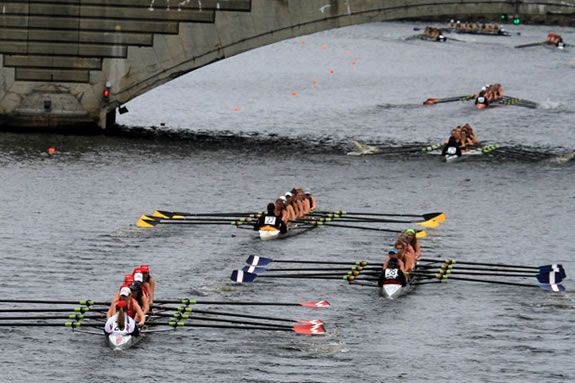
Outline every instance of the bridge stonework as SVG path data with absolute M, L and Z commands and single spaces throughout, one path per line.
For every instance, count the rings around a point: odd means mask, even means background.
M 572 20 L 575 15 L 575 0 L 250 0 L 13 0 L 0 2 L 0 125 L 35 129 L 71 127 L 75 129 L 98 126 L 104 129 L 113 122 L 116 108 L 136 97 L 181 75 L 209 64 L 255 48 L 298 36 L 350 25 L 368 22 L 440 16 L 495 16 L 504 13 L 529 18 L 565 17 Z M 108 87 L 109 97 L 103 95 Z

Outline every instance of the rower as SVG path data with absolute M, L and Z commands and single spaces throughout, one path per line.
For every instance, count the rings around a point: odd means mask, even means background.
M 419 243 L 418 242 L 416 235 L 416 230 L 412 228 L 411 228 L 404 230 L 401 234 L 405 239 L 409 246 L 413 249 L 416 261 L 417 260 L 421 257 L 421 247 Z
M 124 281 L 122 286 L 127 286 L 128 288 L 130 284 L 134 281 L 134 278 L 133 274 L 126 274 L 124 278 Z M 120 290 L 117 291 L 113 298 L 112 302 L 116 302 L 119 300 L 120 296 Z
M 295 190 L 294 199 L 300 213 L 300 216 L 297 218 L 302 218 L 306 216 L 309 212 L 308 206 L 305 202 L 305 197 L 303 191 L 303 189 L 299 188 L 297 189 L 293 189 Z
M 470 145 L 477 145 L 480 143 L 473 129 L 469 123 L 467 123 L 463 125 L 462 129 L 466 134 L 467 140 L 467 144 Z
M 399 257 L 399 253 L 398 253 L 397 249 L 393 248 L 388 251 L 388 255 L 383 265 L 383 270 L 384 270 L 388 269 L 390 260 L 392 259 L 396 259 L 397 261 L 397 267 L 404 273 L 406 272 L 404 263 L 403 262 Z
M 137 273 L 135 276 L 134 281 L 129 287 L 131 291 L 132 297 L 139 305 L 141 307 L 144 314 L 148 313 L 150 308 L 149 303 L 147 292 L 143 284 L 143 277 L 141 273 Z
M 411 245 L 407 242 L 405 237 L 400 236 L 395 243 L 395 247 L 398 252 L 398 258 L 402 259 L 404 265 L 404 269 L 407 273 L 415 269 L 416 263 L 416 257 L 415 252 Z
M 143 275 L 143 283 L 148 293 L 149 306 L 150 305 L 152 305 L 154 301 L 156 282 L 155 278 L 153 278 L 150 274 L 150 269 L 148 264 L 144 264 L 140 266 L 140 269 Z
M 305 189 L 304 194 L 305 194 L 305 198 L 309 201 L 310 209 L 310 211 L 312 211 L 316 209 L 316 202 L 315 198 L 311 195 L 311 193 L 310 189 Z
M 405 287 L 407 283 L 406 277 L 400 267 L 400 261 L 396 258 L 390 258 L 387 265 L 383 270 L 378 280 L 378 286 L 381 287 L 385 284 L 395 283 L 396 284 L 400 284 Z
M 287 220 L 283 220 L 287 225 L 288 221 L 290 221 L 294 220 L 298 218 L 298 213 L 295 209 L 295 207 L 292 202 L 292 200 L 293 194 L 290 192 L 286 192 L 284 196 L 285 202 L 285 209 L 287 213 Z
M 280 215 L 276 215 L 275 210 L 276 212 L 276 205 L 273 203 L 269 203 L 267 206 L 267 214 L 259 216 L 257 223 L 254 226 L 254 230 L 258 231 L 259 230 L 264 227 L 272 227 L 278 229 L 282 233 L 287 233 L 287 227 Z
M 127 313 L 127 304 L 124 300 L 120 300 L 115 304 L 116 310 L 116 314 L 108 318 L 104 327 L 104 331 L 107 335 L 117 331 L 121 331 L 123 335 L 131 335 L 138 336 L 140 331 L 134 319 L 130 317 Z
M 118 301 L 113 301 L 111 304 L 106 316 L 108 319 L 116 314 L 116 304 L 120 301 L 125 301 L 127 306 L 126 308 L 127 314 L 136 321 L 140 327 L 144 325 L 146 316 L 137 301 L 132 297 L 131 290 L 129 286 L 123 285 L 120 290 L 119 298 Z

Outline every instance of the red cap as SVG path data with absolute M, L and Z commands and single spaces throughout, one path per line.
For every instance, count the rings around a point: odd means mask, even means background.
M 124 278 L 124 284 L 128 284 L 129 285 L 132 281 L 133 283 L 134 278 L 132 274 L 126 274 Z
M 144 264 L 139 267 L 142 273 L 149 273 L 150 271 L 150 269 L 148 264 Z
M 127 303 L 124 301 L 123 300 L 119 300 L 116 304 L 116 308 L 118 309 L 122 308 L 126 308 L 127 307 Z
M 134 267 L 132 274 L 140 273 L 142 272 L 140 267 L 139 266 L 135 268 Z

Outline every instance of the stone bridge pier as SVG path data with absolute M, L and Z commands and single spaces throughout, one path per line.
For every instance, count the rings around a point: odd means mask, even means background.
M 360 23 L 426 17 L 478 16 L 495 17 L 501 14 L 520 15 L 522 19 L 531 19 L 543 22 L 558 18 L 574 24 L 575 0 L 249 0 L 13 0 L 0 2 L 0 126 L 16 129 L 33 129 L 66 128 L 77 131 L 95 127 L 106 129 L 113 123 L 116 109 L 139 95 L 191 71 L 246 51 L 293 37 Z

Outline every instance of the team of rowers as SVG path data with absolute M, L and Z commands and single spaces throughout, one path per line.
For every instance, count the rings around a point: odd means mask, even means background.
M 456 21 L 452 19 L 448 24 L 448 28 L 455 30 L 457 32 L 472 33 L 476 33 L 499 34 L 505 32 L 498 24 L 494 23 L 466 22 L 462 23 L 458 20 Z
M 317 207 L 315 198 L 311 194 L 310 189 L 294 188 L 292 190 L 285 193 L 285 195 L 281 196 L 273 203 L 268 204 L 266 214 L 259 217 L 254 229 L 257 230 L 265 226 L 270 226 L 278 229 L 283 233 L 287 232 L 287 226 L 289 222 L 305 217 Z
M 416 229 L 410 228 L 401 232 L 394 244 L 394 247 L 388 251 L 388 255 L 383 264 L 383 270 L 378 283 L 380 287 L 384 284 L 385 280 L 389 279 L 393 279 L 400 282 L 405 286 L 407 276 L 415 269 L 417 261 L 421 258 L 421 247 L 416 236 Z M 391 273 L 388 271 L 394 271 Z
M 473 129 L 469 123 L 465 123 L 464 125 L 458 126 L 451 131 L 451 135 L 448 140 L 444 142 L 444 146 L 442 152 L 443 157 L 448 154 L 449 148 L 457 148 L 456 153 L 460 156 L 463 151 L 467 150 L 480 143 Z
M 504 93 L 501 84 L 497 83 L 493 84 L 487 84 L 477 93 L 475 101 L 476 106 L 479 107 L 483 106 L 484 107 L 488 106 L 491 102 L 499 100 L 504 97 Z
M 147 263 L 135 268 L 131 274 L 125 275 L 123 283 L 115 295 L 107 312 L 107 321 L 104 328 L 105 333 L 109 334 L 115 331 L 122 331 L 126 334 L 139 335 L 139 330 L 145 323 L 146 317 L 154 300 L 154 294 L 156 285 L 156 281 L 150 274 L 150 269 Z

